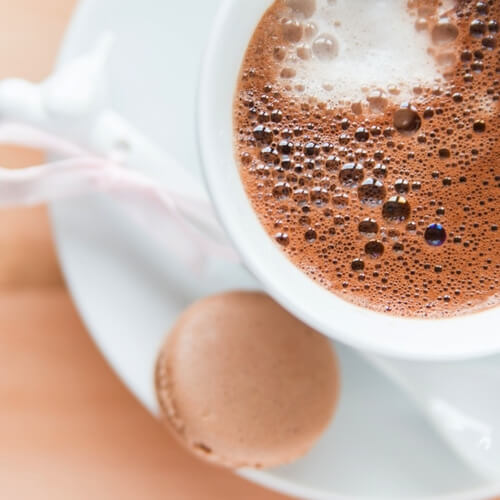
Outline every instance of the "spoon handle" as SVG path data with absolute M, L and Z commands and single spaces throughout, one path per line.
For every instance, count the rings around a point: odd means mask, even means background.
M 364 353 L 365 359 L 376 367 L 398 386 L 412 399 L 431 425 L 457 455 L 472 468 L 487 479 L 499 479 L 500 472 L 500 401 L 496 396 L 500 382 L 500 359 L 495 358 L 445 363 L 404 361 L 385 358 Z

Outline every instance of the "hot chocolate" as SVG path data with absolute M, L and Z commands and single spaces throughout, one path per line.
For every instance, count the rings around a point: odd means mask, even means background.
M 242 66 L 234 106 L 235 143 L 242 180 L 250 200 L 265 229 L 298 268 L 326 288 L 351 302 L 378 311 L 413 317 L 445 317 L 477 311 L 497 305 L 500 299 L 498 214 L 500 178 L 500 84 L 499 29 L 500 1 L 383 0 L 277 0 L 262 18 L 250 42 Z

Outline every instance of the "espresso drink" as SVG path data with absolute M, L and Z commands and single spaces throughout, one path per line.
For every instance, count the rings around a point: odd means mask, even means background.
M 500 258 L 498 216 L 500 177 L 500 104 L 499 1 L 337 0 L 278 0 L 266 12 L 255 31 L 244 58 L 234 105 L 235 144 L 242 180 L 252 204 L 266 230 L 296 266 L 327 289 L 349 301 L 377 311 L 415 317 L 446 317 L 480 310 L 498 305 Z

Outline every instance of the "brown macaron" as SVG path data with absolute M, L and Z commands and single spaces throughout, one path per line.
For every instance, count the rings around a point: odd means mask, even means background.
M 339 370 L 336 356 L 328 340 L 296 319 L 265 294 L 254 292 L 231 292 L 206 298 L 194 304 L 183 313 L 171 331 L 160 354 L 156 369 L 156 390 L 164 421 L 182 443 L 199 457 L 219 465 L 232 468 L 247 467 L 269 467 L 291 462 L 305 454 L 322 434 L 330 422 L 339 395 Z

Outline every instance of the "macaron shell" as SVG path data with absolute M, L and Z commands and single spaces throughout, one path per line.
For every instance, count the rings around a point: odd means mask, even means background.
M 266 295 L 256 292 L 232 292 L 207 298 L 193 305 L 181 316 L 168 337 L 159 358 L 156 374 L 157 394 L 167 423 L 181 441 L 193 452 L 205 459 L 232 468 L 248 466 L 267 467 L 291 462 L 308 451 L 330 422 L 339 393 L 339 374 L 337 360 L 328 340 L 297 320 Z

